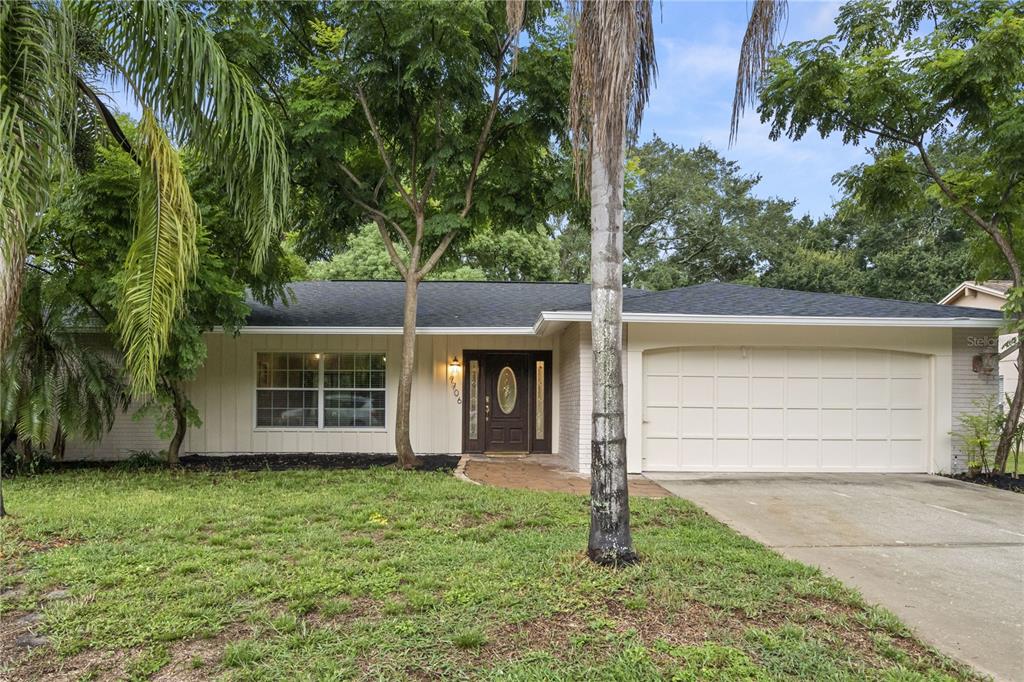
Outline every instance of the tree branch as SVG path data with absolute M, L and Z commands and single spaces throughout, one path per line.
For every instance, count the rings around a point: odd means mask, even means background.
M 370 109 L 360 84 L 356 82 L 355 86 L 357 98 L 363 108 L 364 114 L 381 157 L 390 178 L 411 210 L 416 212 L 416 204 L 399 180 L 395 173 L 391 158 L 386 148 L 376 121 Z
M 495 61 L 495 74 L 493 94 L 489 111 L 477 143 L 465 191 L 464 207 L 460 214 L 460 218 L 466 218 L 472 208 L 473 192 L 480 164 L 487 145 L 487 141 L 502 98 L 505 94 L 501 88 L 504 72 L 504 58 L 510 44 L 510 40 L 505 40 L 500 49 Z
M 456 234 L 456 230 L 449 230 L 445 235 L 439 245 L 434 250 L 421 269 L 417 273 L 421 278 L 427 275 L 435 266 L 450 245 Z
M 378 218 L 374 220 L 393 265 L 396 267 L 403 278 L 407 277 L 409 272 L 408 268 L 399 255 L 389 234 L 385 222 Z

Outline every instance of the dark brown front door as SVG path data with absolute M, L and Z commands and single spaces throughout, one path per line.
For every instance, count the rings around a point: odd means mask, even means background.
M 484 390 L 485 451 L 498 452 L 529 452 L 530 379 L 527 367 L 527 356 L 523 354 L 504 354 L 495 353 L 487 355 L 484 371 Z

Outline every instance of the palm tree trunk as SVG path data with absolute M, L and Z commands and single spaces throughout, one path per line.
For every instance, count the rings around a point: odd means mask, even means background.
M 418 279 L 411 266 L 406 281 L 403 327 L 403 339 L 402 360 L 399 381 L 396 417 L 396 448 L 399 465 L 406 469 L 416 468 L 418 464 L 411 442 L 411 397 L 413 376 L 415 364 L 416 326 L 418 295 Z
M 591 250 L 593 366 L 591 514 L 588 556 L 595 562 L 601 564 L 633 563 L 637 558 L 631 539 L 625 440 L 622 359 L 622 323 L 623 195 L 625 148 L 624 136 L 614 139 L 595 133 L 591 139 L 617 145 L 618 149 L 593 149 L 591 157 Z
M 169 382 L 169 390 L 171 394 L 175 421 L 175 431 L 168 446 L 167 455 L 167 465 L 176 467 L 180 461 L 180 448 L 187 431 L 187 419 L 186 400 L 179 385 L 173 382 Z

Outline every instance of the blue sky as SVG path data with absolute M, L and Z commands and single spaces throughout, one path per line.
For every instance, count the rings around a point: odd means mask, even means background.
M 655 134 L 687 149 L 705 142 L 739 163 L 745 173 L 763 176 L 756 194 L 798 200 L 795 212 L 819 217 L 829 212 L 840 192 L 830 183 L 833 174 L 865 159 L 864 148 L 844 146 L 839 138 L 822 140 L 814 131 L 797 143 L 784 138 L 772 143 L 766 126 L 761 125 L 756 111 L 747 110 L 735 145 L 730 150 L 727 145 L 738 52 L 748 16 L 749 3 L 740 1 L 696 2 L 667 0 L 662 6 L 660 20 L 656 10 L 655 31 L 659 78 L 643 123 L 641 141 Z M 833 32 L 839 2 L 791 2 L 783 41 L 822 37 Z
M 706 142 L 730 159 L 737 160 L 745 173 L 763 177 L 755 192 L 760 196 L 797 200 L 796 215 L 807 213 L 817 218 L 827 214 L 839 193 L 831 183 L 833 174 L 865 159 L 864 148 L 844 146 L 839 138 L 822 140 L 814 131 L 798 143 L 784 138 L 772 143 L 756 112 L 749 109 L 742 121 L 737 143 L 730 149 L 727 145 L 738 52 L 749 13 L 749 2 L 733 0 L 701 1 L 667 0 L 661 5 L 656 1 L 655 30 L 659 77 L 643 122 L 641 142 L 655 134 L 686 149 Z M 782 41 L 822 37 L 832 33 L 840 2 L 790 0 L 789 18 Z M 138 107 L 115 86 L 107 90 L 118 108 L 138 118 Z

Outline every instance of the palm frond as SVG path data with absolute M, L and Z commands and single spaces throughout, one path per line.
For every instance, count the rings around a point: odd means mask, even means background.
M 121 299 L 119 303 L 117 322 L 121 332 L 123 350 L 133 392 L 137 394 L 148 394 L 154 390 L 156 374 L 160 360 L 165 353 L 173 322 L 180 313 L 183 297 L 197 266 L 198 254 L 196 243 L 199 227 L 198 210 L 190 194 L 178 154 L 151 111 L 147 109 L 143 113 L 138 129 L 139 139 L 138 152 L 142 161 L 136 234 L 126 259 Z
M 729 142 L 730 146 L 735 142 L 738 132 L 739 122 L 746 106 L 755 103 L 762 77 L 766 73 L 775 42 L 779 35 L 788 15 L 788 5 L 786 0 L 755 0 L 741 46 L 732 111 Z
M 10 0 L 0 3 L 0 352 L 10 337 L 16 313 L 26 245 L 44 207 L 53 177 L 64 167 L 63 150 L 67 148 L 69 131 L 64 124 L 74 104 L 73 92 L 67 84 L 71 27 L 62 6 L 34 3 L 23 0 Z
M 228 61 L 210 33 L 197 24 L 186 10 L 171 0 L 132 2 L 124 0 L 103 0 L 86 3 L 108 38 L 106 42 L 123 78 L 143 105 L 151 109 L 175 140 L 197 147 L 225 179 L 228 195 L 245 224 L 256 265 L 261 265 L 271 242 L 281 234 L 285 223 L 289 189 L 287 157 L 279 126 L 242 71 Z
M 622 146 L 609 142 L 636 135 L 657 74 L 653 25 L 653 6 L 651 0 L 632 0 L 617 2 L 594 2 L 586 0 L 574 0 L 569 6 L 575 23 L 573 64 L 570 85 L 570 127 L 577 191 L 581 186 L 581 180 L 588 176 L 590 150 L 596 148 L 612 152 Z M 614 159 L 608 159 L 609 165 L 614 165 Z

